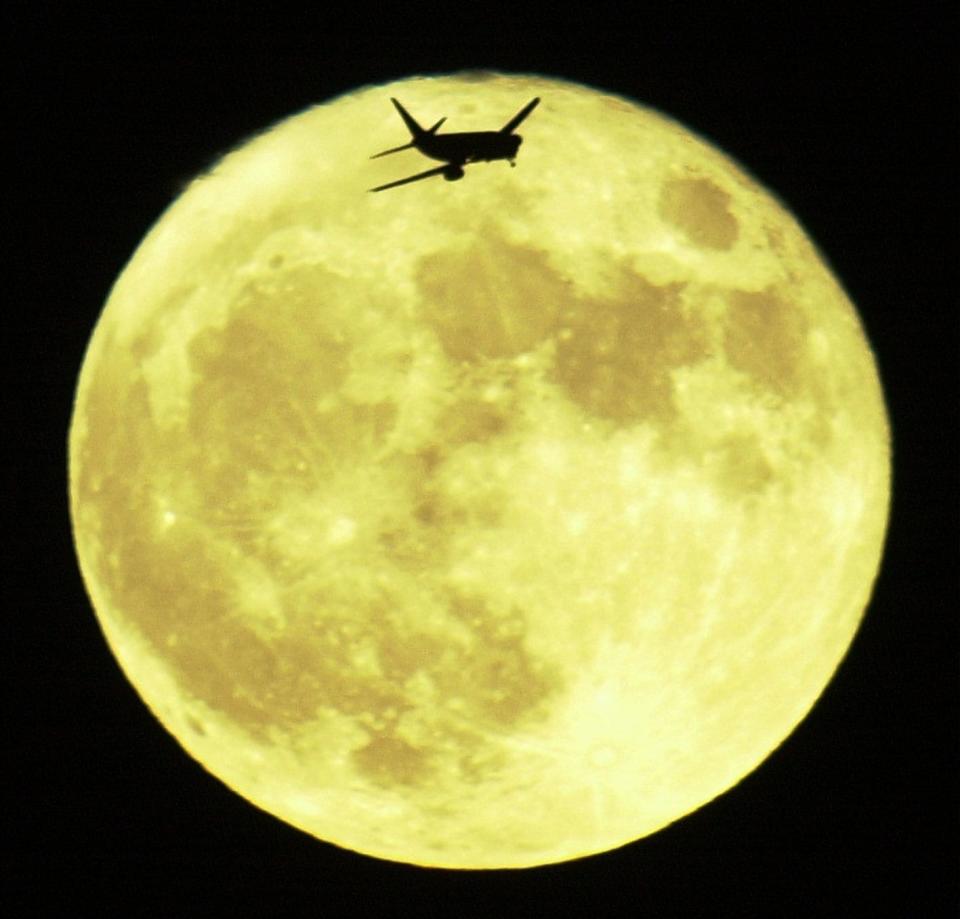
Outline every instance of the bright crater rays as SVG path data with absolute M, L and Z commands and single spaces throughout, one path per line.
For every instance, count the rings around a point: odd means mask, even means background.
M 809 711 L 845 653 L 864 610 L 879 562 L 888 507 L 889 433 L 876 370 L 854 310 L 793 217 L 724 156 L 662 115 L 580 86 L 540 78 L 448 76 L 365 89 L 287 120 L 230 155 L 188 188 L 148 235 L 115 286 L 84 360 L 70 435 L 70 487 L 76 544 L 86 584 L 113 652 L 148 705 L 193 756 L 248 800 L 322 839 L 382 858 L 462 868 L 531 866 L 606 850 L 655 831 L 712 799 L 754 769 Z M 392 94 L 429 124 L 446 114 L 452 130 L 485 130 L 539 95 L 515 170 L 502 163 L 472 166 L 460 183 L 429 181 L 370 196 L 363 191 L 419 164 L 415 152 L 372 162 L 365 157 L 398 138 Z

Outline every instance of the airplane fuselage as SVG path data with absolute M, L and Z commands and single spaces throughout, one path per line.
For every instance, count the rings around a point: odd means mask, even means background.
M 519 135 L 490 131 L 483 132 L 463 132 L 440 135 L 426 134 L 416 139 L 413 145 L 423 154 L 433 159 L 461 166 L 473 162 L 491 161 L 504 159 L 512 161 L 516 158 L 522 139 Z

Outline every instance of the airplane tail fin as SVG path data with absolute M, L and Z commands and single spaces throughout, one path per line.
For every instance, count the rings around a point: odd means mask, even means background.
M 402 106 L 395 98 L 392 101 L 413 136 L 413 140 L 406 144 L 386 150 L 372 156 L 371 159 L 378 158 L 383 156 L 415 147 L 420 139 L 428 135 L 433 135 L 446 120 L 446 117 L 442 118 L 425 131 L 416 121 Z
M 500 129 L 499 133 L 506 134 L 511 134 L 520 124 L 533 110 L 540 103 L 540 98 L 537 97 L 533 99 Z
M 409 113 L 403 107 L 396 98 L 390 98 L 415 141 L 419 139 L 429 132 L 425 131 Z M 437 125 L 431 131 L 436 129 Z

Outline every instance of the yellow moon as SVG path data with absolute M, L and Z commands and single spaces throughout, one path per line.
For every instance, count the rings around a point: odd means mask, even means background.
M 673 121 L 623 98 L 543 77 L 461 74 L 365 88 L 294 116 L 246 143 L 189 186 L 151 230 L 114 286 L 84 357 L 69 437 L 72 524 L 83 577 L 110 648 L 145 703 L 194 758 L 249 801 L 322 840 L 385 859 L 457 868 L 529 867 L 607 850 L 652 833 L 703 805 L 753 771 L 810 710 L 844 656 L 866 607 L 881 555 L 889 501 L 889 431 L 876 366 L 853 307 L 794 217 L 728 157 Z M 535 94 L 543 103 L 524 124 L 518 164 L 476 164 L 455 184 L 437 178 L 371 195 L 366 189 L 429 167 L 414 150 L 372 161 L 369 155 L 407 139 L 391 95 L 427 125 L 447 115 L 445 130 L 495 130 Z

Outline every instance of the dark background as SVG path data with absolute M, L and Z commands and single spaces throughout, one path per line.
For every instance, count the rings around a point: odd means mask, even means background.
M 436 5 L 423 17 L 385 22 L 377 9 L 326 10 L 295 24 L 264 4 L 255 19 L 213 2 L 163 22 L 127 20 L 102 11 L 69 20 L 61 5 L 8 6 L 10 45 L 4 69 L 16 111 L 6 133 L 19 167 L 7 172 L 9 297 L 5 310 L 13 417 L 5 436 L 9 574 L 5 580 L 8 802 L 2 886 L 6 915 L 285 916 L 727 916 L 956 915 L 958 903 L 957 456 L 958 69 L 955 18 L 931 4 L 883 7 L 849 3 L 823 15 L 733 4 L 632 9 L 620 23 L 591 8 L 578 19 L 523 6 Z M 150 226 L 187 181 L 237 142 L 289 114 L 363 84 L 466 67 L 556 75 L 629 96 L 672 115 L 730 153 L 787 203 L 821 246 L 860 312 L 884 380 L 894 433 L 895 493 L 887 549 L 868 615 L 841 669 L 810 716 L 761 768 L 715 802 L 654 836 L 613 852 L 557 866 L 514 872 L 432 871 L 374 860 L 321 843 L 254 809 L 202 770 L 151 717 L 112 660 L 85 595 L 71 544 L 66 498 L 65 446 L 72 394 L 87 339 L 114 280 Z

